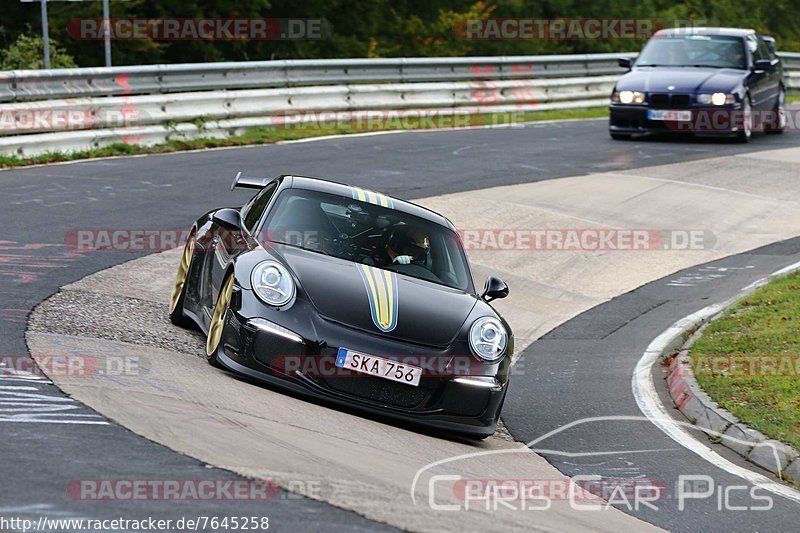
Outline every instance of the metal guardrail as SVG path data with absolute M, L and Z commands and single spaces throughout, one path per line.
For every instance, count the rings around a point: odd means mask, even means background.
M 349 118 L 358 119 L 378 110 L 426 111 L 442 116 L 600 106 L 607 105 L 611 89 L 624 70 L 616 64 L 619 57 L 636 57 L 631 53 L 543 56 L 315 60 L 192 64 L 0 72 L 0 154 L 32 155 L 50 151 L 84 150 L 117 142 L 152 144 L 175 138 L 220 137 L 241 133 L 252 127 L 290 127 L 316 120 L 320 112 L 336 112 L 338 120 Z M 789 90 L 800 90 L 800 53 L 782 53 Z M 54 120 L 41 119 L 49 114 Z
M 34 100 L 115 95 L 164 94 L 179 92 L 365 83 L 397 83 L 558 78 L 611 75 L 625 72 L 617 64 L 617 58 L 636 54 L 581 54 L 575 55 L 492 57 L 365 59 L 296 60 L 208 63 L 44 70 L 25 70 L 0 72 L 0 102 L 17 102 Z
M 151 95 L 94 97 L 11 103 L 0 106 L 6 120 L 0 121 L 0 136 L 80 129 L 91 129 L 189 122 L 199 118 L 203 121 L 271 116 L 274 125 L 292 120 L 292 115 L 340 111 L 435 109 L 463 113 L 463 107 L 483 107 L 489 110 L 506 105 L 524 106 L 532 109 L 537 106 L 562 104 L 579 100 L 586 105 L 605 105 L 616 79 L 615 75 L 532 80 L 505 80 L 486 82 L 399 83 L 297 87 L 270 89 L 221 90 Z M 42 116 L 55 117 L 53 120 L 36 120 Z
M 407 83 L 433 81 L 487 81 L 595 76 L 621 74 L 625 71 L 617 65 L 617 57 L 635 57 L 636 53 L 532 56 L 435 58 L 296 60 L 155 65 L 123 67 L 10 71 L 0 72 L 0 102 L 16 102 L 45 99 L 117 95 L 156 94 L 197 91 L 362 83 Z M 800 70 L 800 53 L 780 53 L 787 71 Z
M 783 52 L 779 52 L 778 55 L 781 59 L 783 63 L 784 69 L 791 71 L 794 70 L 800 70 L 800 53 Z

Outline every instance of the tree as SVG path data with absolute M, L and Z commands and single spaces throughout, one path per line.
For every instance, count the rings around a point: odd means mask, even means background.
M 0 50 L 0 70 L 44 69 L 43 39 L 38 36 L 28 36 L 24 34 L 20 34 L 16 41 L 5 50 Z M 63 48 L 59 47 L 57 42 L 51 40 L 49 44 L 51 68 L 74 68 L 78 66 L 72 57 Z
M 501 39 L 466 39 L 459 30 L 466 22 L 484 18 L 507 19 L 650 19 L 667 26 L 692 24 L 752 28 L 777 39 L 779 50 L 800 51 L 800 0 L 637 0 L 471 0 L 111 0 L 111 18 L 148 20 L 192 18 L 202 19 L 251 18 L 289 19 L 323 19 L 332 25 L 332 35 L 322 39 L 294 40 L 184 40 L 114 39 L 111 46 L 114 65 L 281 59 L 364 57 L 525 55 L 639 51 L 644 39 L 562 39 L 540 38 Z M 69 29 L 85 19 L 97 20 L 103 16 L 101 2 L 53 2 L 48 8 L 51 35 L 82 67 L 101 66 L 104 62 L 102 40 L 77 37 Z M 4 0 L 3 11 L 5 28 L 0 28 L 0 48 L 8 47 L 22 35 L 35 35 L 40 21 L 40 9 L 35 3 Z M 31 60 L 42 56 L 33 52 Z

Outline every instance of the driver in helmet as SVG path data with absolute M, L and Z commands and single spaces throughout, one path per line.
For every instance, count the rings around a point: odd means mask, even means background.
M 398 229 L 390 240 L 385 250 L 386 254 L 384 261 L 387 264 L 396 264 L 407 265 L 413 263 L 424 263 L 427 258 L 430 246 L 430 240 L 428 234 L 417 228 L 407 226 Z

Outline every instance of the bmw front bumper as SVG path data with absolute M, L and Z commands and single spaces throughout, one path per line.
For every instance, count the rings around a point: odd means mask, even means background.
M 741 131 L 743 123 L 742 109 L 740 104 L 716 107 L 696 106 L 685 108 L 673 108 L 669 111 L 691 112 L 691 121 L 681 121 L 652 120 L 648 115 L 649 106 L 643 105 L 611 104 L 610 109 L 609 132 L 619 134 L 691 134 L 699 136 L 729 136 L 736 135 Z

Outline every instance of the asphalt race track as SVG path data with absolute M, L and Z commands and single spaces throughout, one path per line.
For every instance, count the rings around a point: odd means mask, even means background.
M 416 132 L 168 155 L 109 159 L 0 172 L 3 182 L 2 209 L 5 232 L 0 243 L 0 281 L 4 298 L 0 310 L 0 354 L 26 355 L 25 328 L 29 311 L 60 288 L 90 274 L 143 255 L 128 252 L 78 253 L 64 245 L 67 231 L 77 228 L 182 228 L 197 215 L 221 204 L 242 204 L 247 193 L 224 193 L 235 171 L 267 176 L 288 173 L 327 177 L 409 199 L 424 198 L 596 173 L 633 172 L 638 168 L 798 147 L 800 136 L 794 131 L 781 136 L 758 136 L 748 145 L 720 142 L 657 140 L 614 142 L 607 138 L 605 121 L 580 121 L 511 128 L 440 132 Z M 528 370 L 513 383 L 503 416 L 514 438 L 527 442 L 567 423 L 593 416 L 640 415 L 629 388 L 632 370 L 648 343 L 674 321 L 710 303 L 726 299 L 752 281 L 800 259 L 800 244 L 791 241 L 713 262 L 726 274 L 710 277 L 695 266 L 595 307 L 554 329 L 521 353 Z M 168 477 L 180 479 L 238 479 L 234 474 L 171 451 L 93 414 L 77 402 L 61 401 L 62 394 L 46 380 L 0 378 L 3 397 L 35 393 L 37 402 L 68 405 L 68 409 L 41 411 L 24 418 L 2 411 L 0 448 L 7 459 L 1 484 L 3 513 L 80 517 L 114 517 L 122 513 L 176 517 L 198 512 L 191 502 L 79 502 L 66 491 L 70 481 L 81 479 L 131 479 Z M 681 448 L 648 422 L 587 424 L 553 436 L 542 448 L 577 452 L 650 450 L 646 453 L 618 455 L 612 460 L 542 454 L 565 474 L 639 475 L 671 486 L 677 474 L 707 474 L 725 486 L 740 482 Z M 662 527 L 675 530 L 740 530 L 795 531 L 799 505 L 776 497 L 771 512 L 717 511 L 716 500 L 692 503 L 684 512 L 674 512 L 674 498 L 658 501 L 660 511 L 632 510 L 633 514 Z M 384 526 L 350 511 L 283 492 L 266 509 L 259 502 L 204 502 L 202 514 L 269 515 L 271 523 L 299 530 L 317 530 L 323 527 L 376 529 Z M 692 285 L 670 284 L 670 280 L 689 275 Z
M 766 276 L 784 266 L 800 261 L 800 242 L 798 238 L 682 271 L 651 283 L 596 307 L 553 330 L 529 347 L 521 356 L 537 372 L 527 372 L 516 380 L 503 415 L 511 433 L 521 441 L 530 442 L 553 430 L 586 418 L 586 423 L 570 427 L 536 443 L 535 448 L 553 450 L 559 454 L 542 454 L 560 470 L 569 476 L 594 475 L 610 478 L 622 477 L 639 478 L 664 489 L 664 496 L 655 503 L 658 511 L 642 506 L 639 510 L 625 508 L 645 520 L 674 531 L 790 531 L 796 528 L 799 504 L 760 490 L 756 496 L 771 495 L 774 506 L 770 511 L 745 511 L 766 506 L 747 491 L 733 490 L 722 502 L 716 498 L 727 487 L 750 486 L 745 481 L 714 467 L 672 440 L 649 421 L 642 418 L 625 420 L 621 417 L 642 417 L 631 390 L 631 377 L 637 363 L 650 342 L 672 323 L 712 303 L 724 301 L 755 280 Z M 717 488 L 712 497 L 699 500 L 684 500 L 685 510 L 679 513 L 678 476 L 709 475 Z M 715 451 L 737 464 L 748 464 L 722 445 L 714 445 Z M 531 409 L 530 397 L 537 398 L 549 407 L 542 409 Z M 589 453 L 585 457 L 563 456 L 562 452 Z M 590 452 L 617 452 L 609 457 Z M 661 395 L 666 405 L 671 405 L 669 396 Z M 601 417 L 620 417 L 616 420 Z

